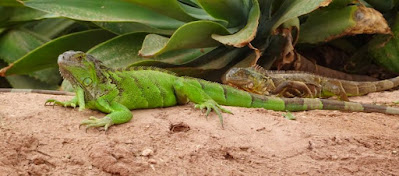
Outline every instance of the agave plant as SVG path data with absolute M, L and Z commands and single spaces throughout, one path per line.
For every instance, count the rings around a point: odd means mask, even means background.
M 57 71 L 57 56 L 67 50 L 79 50 L 94 55 L 106 65 L 113 68 L 124 68 L 134 66 L 154 66 L 169 69 L 179 74 L 218 80 L 225 71 L 234 66 L 248 66 L 259 64 L 269 69 L 273 65 L 292 65 L 300 56 L 296 48 L 305 47 L 315 47 L 347 36 L 361 34 L 379 34 L 370 45 L 365 54 L 374 53 L 376 60 L 381 60 L 385 53 L 396 46 L 381 45 L 389 40 L 393 43 L 397 42 L 397 26 L 393 34 L 385 18 L 392 20 L 397 16 L 398 0 L 379 1 L 325 0 L 145 0 L 115 0 L 109 1 L 87 0 L 30 0 L 26 1 L 4 0 L 0 2 L 0 12 L 5 15 L 0 18 L 0 68 L 4 66 L 0 73 L 12 87 L 56 89 L 61 81 Z M 355 51 L 367 45 L 351 46 L 343 49 Z M 391 60 L 395 63 L 399 58 L 397 51 Z M 351 39 L 344 39 L 344 43 L 351 43 Z M 391 22 L 391 27 L 398 23 Z M 399 71 L 397 67 L 393 71 Z

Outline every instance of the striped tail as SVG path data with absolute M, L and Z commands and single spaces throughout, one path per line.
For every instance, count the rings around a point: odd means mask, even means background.
M 369 104 L 365 104 L 354 102 L 350 102 L 334 100 L 325 99 L 299 98 L 287 98 L 267 97 L 263 96 L 253 95 L 254 101 L 253 99 L 252 107 L 269 109 L 276 110 L 284 111 L 286 110 L 291 111 L 318 110 L 338 110 L 352 112 L 376 112 L 388 114 L 399 114 L 399 108 Z M 279 104 L 278 108 L 274 105 Z
M 341 81 L 342 86 L 348 95 L 349 96 L 351 96 L 364 95 L 369 93 L 383 91 L 391 89 L 399 86 L 399 77 L 395 77 L 393 78 L 379 81 L 369 82 L 363 82 L 345 81 Z
M 196 80 L 191 80 L 193 84 L 198 84 L 197 86 L 202 89 L 214 100 L 221 105 L 244 107 L 253 108 L 264 108 L 269 110 L 284 111 L 295 111 L 314 110 L 318 109 L 323 110 L 337 110 L 355 112 L 377 112 L 389 114 L 399 114 L 399 108 L 395 108 L 391 107 L 368 104 L 364 104 L 353 102 L 349 102 L 334 100 L 325 99 L 309 98 L 281 98 L 269 96 L 265 96 L 254 94 L 244 91 L 236 89 L 232 87 L 226 85 L 222 85 L 201 80 Z

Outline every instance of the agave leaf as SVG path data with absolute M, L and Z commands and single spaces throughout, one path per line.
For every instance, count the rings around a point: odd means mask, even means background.
M 158 56 L 156 56 L 150 59 L 146 58 L 144 58 L 140 61 L 131 64 L 131 66 L 137 66 L 144 65 L 149 66 L 170 67 L 174 67 L 180 65 L 186 64 L 197 60 L 200 60 L 200 57 L 215 49 L 215 47 L 212 47 L 208 48 L 188 49 L 186 49 L 167 52 Z
M 201 20 L 209 20 L 217 22 L 223 25 L 223 26 L 227 26 L 228 24 L 228 22 L 224 20 L 216 19 L 207 13 L 204 9 L 200 8 L 197 6 L 192 6 L 184 4 L 181 4 L 181 8 L 188 14 L 191 16 Z
M 218 61 L 219 59 L 224 60 L 229 62 L 225 63 L 221 63 L 225 65 L 224 66 L 228 64 L 235 57 L 227 57 L 228 53 L 235 53 L 235 51 L 240 51 L 242 50 L 227 49 L 221 45 L 222 48 L 218 47 L 218 48 L 211 47 L 213 48 L 191 49 L 175 51 L 166 53 L 154 58 L 145 60 L 133 64 L 130 66 L 136 66 L 145 65 L 149 66 L 170 67 L 176 67 L 176 66 L 188 68 L 188 67 L 197 68 L 202 67 L 201 69 L 209 68 L 210 69 L 214 69 L 214 67 L 221 68 L 213 63 L 217 63 L 220 65 Z M 207 67 L 203 65 L 209 64 Z M 231 54 L 228 56 L 232 56 Z
M 288 30 L 289 30 L 289 36 L 292 37 L 292 42 L 290 42 L 293 47 L 295 46 L 299 39 L 300 22 L 299 18 L 293 18 L 287 21 L 282 24 L 283 29 Z M 284 32 L 285 31 L 281 32 L 284 33 Z
M 29 30 L 41 36 L 51 39 L 58 35 L 67 29 L 74 24 L 75 24 L 75 21 L 67 19 L 61 18 L 56 18 L 52 19 L 46 19 L 42 20 L 28 29 L 31 29 Z
M 126 0 L 128 1 L 153 10 L 159 13 L 170 17 L 181 21 L 187 22 L 196 20 L 196 19 L 185 12 L 180 5 L 180 3 L 176 0 L 144 0 L 146 1 L 140 0 Z
M 190 6 L 197 7 L 199 7 L 199 5 L 197 1 L 198 0 L 178 0 L 184 4 L 186 4 Z
M 172 66 L 181 65 L 192 61 L 214 49 L 215 48 L 188 49 L 168 52 L 152 58 L 150 59 L 139 56 L 138 52 L 147 33 L 131 33 L 129 34 L 121 35 L 98 45 L 89 50 L 88 53 L 93 55 L 100 60 L 107 66 L 113 68 L 124 68 L 130 66 L 146 65 L 159 66 Z
M 179 21 L 155 12 L 136 4 L 122 0 L 103 1 L 95 0 L 87 0 L 83 1 L 79 0 L 32 0 L 25 2 L 26 6 L 61 16 L 84 21 L 114 22 L 136 22 L 146 24 L 157 28 L 166 29 L 175 29 L 185 23 Z
M 383 12 L 387 12 L 392 9 L 394 8 L 395 4 L 394 0 L 393 0 L 364 0 L 377 10 Z
M 387 34 L 392 33 L 387 23 L 382 14 L 377 11 L 373 9 L 362 6 L 349 6 L 339 9 L 327 9 L 313 14 L 309 16 L 308 20 L 301 26 L 301 31 L 300 35 L 299 42 L 304 43 L 313 43 L 324 42 L 332 40 L 343 36 L 361 34 L 371 34 L 376 33 Z
M 4 35 L 0 39 L 0 58 L 10 63 L 16 60 L 24 55 L 28 52 L 43 44 L 45 42 L 39 37 L 31 32 L 24 30 L 10 30 Z M 29 76 L 7 76 L 6 78 L 11 85 L 15 88 L 44 88 L 48 89 L 51 88 L 55 88 L 61 79 L 58 73 L 58 69 L 54 68 L 55 69 L 48 69 L 29 73 Z
M 142 60 L 137 61 L 130 65 L 131 66 L 146 66 L 167 67 L 174 67 L 185 64 L 201 60 L 201 56 L 202 56 L 208 53 L 214 49 L 215 49 L 215 47 L 211 47 L 209 48 L 187 49 L 172 51 L 154 57 L 150 59 L 146 58 L 142 58 Z
M 212 34 L 212 38 L 226 45 L 230 45 L 236 47 L 241 47 L 245 46 L 254 39 L 256 34 L 259 22 L 260 14 L 260 9 L 257 0 L 253 0 L 252 7 L 249 13 L 249 14 L 246 26 L 236 33 L 231 35 L 224 35 L 224 36 L 217 34 Z
M 198 59 L 194 62 L 177 67 L 171 67 L 165 68 L 180 75 L 196 77 L 214 81 L 220 82 L 223 75 L 229 67 L 225 67 L 235 59 L 242 58 L 248 51 L 249 53 L 250 49 L 246 47 L 242 48 L 228 48 L 221 46 L 211 52 L 206 55 L 204 55 L 202 59 Z
M 395 73 L 399 73 L 399 14 L 397 14 L 394 22 L 392 26 L 392 29 L 393 35 L 380 35 L 376 36 L 370 41 L 369 46 L 369 52 L 375 61 L 389 70 L 395 72 Z
M 145 36 L 146 36 L 146 33 L 133 33 L 129 34 L 126 34 L 118 36 L 114 38 L 101 43 L 90 49 L 87 53 L 92 55 L 103 62 L 107 66 L 113 68 L 123 68 L 129 65 L 134 62 L 138 61 L 142 59 L 138 54 Z
M 314 10 L 315 10 L 320 7 L 324 7 L 329 5 L 329 3 L 333 0 L 285 0 L 280 6 L 280 7 L 277 11 L 273 16 L 271 21 L 268 23 L 272 26 L 271 30 L 273 31 L 282 24 L 287 21 L 293 18 L 309 13 Z
M 56 62 L 58 55 L 68 50 L 78 50 L 85 51 L 97 44 L 113 37 L 113 34 L 103 30 L 95 29 L 97 30 L 89 30 L 87 31 L 74 33 L 60 37 L 49 42 L 33 50 L 17 60 L 8 66 L 0 70 L 0 75 L 2 76 L 14 74 L 24 74 L 50 67 L 56 67 Z
M 6 88 L 11 87 L 11 86 L 5 77 L 0 77 L 0 88 Z M 8 65 L 9 64 L 4 63 L 1 59 L 0 62 L 0 67 L 4 67 Z
M 12 63 L 30 51 L 36 48 L 46 42 L 48 40 L 43 40 L 43 37 L 40 36 L 27 30 L 23 30 L 11 30 L 4 34 L 0 40 L 0 59 L 2 59 L 8 63 Z M 46 83 L 47 84 L 52 84 L 56 85 L 60 81 L 60 77 L 56 75 L 58 75 L 58 71 L 56 70 L 47 70 L 32 72 L 27 75 L 29 76 L 24 76 L 24 80 L 27 79 L 33 79 L 40 82 L 38 84 Z M 14 82 L 9 82 L 15 87 L 15 79 Z M 33 80 L 28 83 L 31 84 L 36 81 Z M 19 78 L 23 79 L 20 76 Z
M 195 67 L 196 69 L 209 70 L 213 69 L 215 70 L 220 69 L 224 67 L 230 63 L 232 61 L 238 57 L 236 56 L 241 56 L 243 53 L 248 51 L 248 48 L 237 48 L 233 49 L 229 49 L 228 51 L 217 57 L 216 58 L 209 61 L 202 61 L 202 65 L 195 66 Z M 194 65 L 191 64 L 191 66 L 194 66 Z
M 250 51 L 250 49 L 246 47 L 242 48 L 227 48 L 223 46 L 219 46 L 218 48 L 205 48 L 202 55 L 190 60 L 186 59 L 177 59 L 182 56 L 172 57 L 166 58 L 169 53 L 170 52 L 160 55 L 161 56 L 166 57 L 165 58 L 157 60 L 152 59 L 144 60 L 135 63 L 129 66 L 152 66 L 161 67 L 174 72 L 180 75 L 190 76 L 204 78 L 211 80 L 219 81 L 221 76 L 226 70 L 221 68 L 224 68 L 234 60 L 242 57 L 246 53 Z M 183 56 L 187 57 L 188 53 Z M 186 61 L 184 62 L 177 62 L 179 61 Z M 175 52 L 180 52 L 179 50 Z
M 204 55 L 202 59 L 197 59 L 196 61 L 177 67 L 165 68 L 172 71 L 180 75 L 183 75 L 196 77 L 205 78 L 208 80 L 220 81 L 221 77 L 226 70 L 221 68 L 224 68 L 234 60 L 241 57 L 251 49 L 247 48 L 227 48 L 222 46 L 213 50 L 214 53 L 208 53 L 213 56 Z
M 209 14 L 213 17 L 217 19 L 223 20 L 228 22 L 228 27 L 232 27 L 239 26 L 243 25 L 247 19 L 248 11 L 248 4 L 241 0 L 197 0 L 198 4 Z
M 141 50 L 139 51 L 139 55 L 141 56 L 150 57 L 155 55 L 156 54 L 161 54 L 162 50 L 167 50 L 165 49 L 168 43 L 169 39 L 170 38 L 154 34 L 150 34 L 145 37 Z M 168 45 L 171 47 L 172 44 Z
M 0 18 L 0 27 L 3 27 L 12 25 L 24 22 L 38 20 L 53 17 L 57 17 L 57 16 L 45 13 L 45 12 L 25 7 L 0 7 L 0 12 L 2 15 Z
M 277 7 L 273 4 L 277 2 L 282 3 L 279 1 L 270 0 L 266 1 L 259 1 L 259 3 L 261 15 L 259 19 L 259 23 L 257 35 L 254 42 L 255 45 L 262 43 L 267 39 L 270 34 L 270 30 L 272 26 L 271 27 L 272 24 L 270 23 L 272 16 L 273 9 L 278 9 L 278 7 Z
M 0 2 L 0 6 L 5 6 L 18 7 L 22 7 L 23 5 L 20 1 L 14 0 L 1 0 Z
M 42 37 L 39 37 L 30 32 L 30 31 L 18 29 L 19 30 L 15 29 L 16 30 L 11 30 L 6 32 L 5 34 L 1 36 L 0 41 L 0 58 L 6 62 L 7 63 L 11 63 L 15 61 L 30 51 L 36 48 L 41 45 L 47 41 L 42 39 Z
M 327 8 L 341 8 L 345 7 L 354 2 L 354 0 L 333 0 L 328 6 Z
M 65 79 L 64 79 L 61 84 L 60 88 L 58 88 L 62 91 L 74 92 L 75 91 L 74 88 L 70 82 Z
M 229 34 L 226 28 L 219 24 L 215 22 L 209 21 L 195 21 L 186 24 L 182 26 L 172 35 L 170 39 L 165 37 L 154 34 L 147 35 L 143 43 L 142 49 L 139 52 L 140 55 L 144 57 L 151 57 L 159 55 L 166 52 L 183 49 L 200 48 L 213 47 L 221 44 L 211 38 L 211 34 Z
M 159 29 L 140 23 L 132 22 L 93 22 L 97 25 L 107 30 L 116 34 L 121 34 L 134 33 L 142 32 L 158 34 L 170 35 L 175 31 L 171 30 L 167 30 Z
M 58 85 L 56 84 L 50 84 L 33 79 L 30 77 L 22 75 L 14 75 L 10 76 L 6 76 L 7 80 L 13 88 L 20 89 L 57 89 Z M 62 78 L 58 79 L 61 80 L 61 79 Z M 59 75 L 58 77 L 60 77 Z

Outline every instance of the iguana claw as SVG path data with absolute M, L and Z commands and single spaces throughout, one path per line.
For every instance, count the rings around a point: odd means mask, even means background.
M 49 99 L 45 102 L 45 106 L 53 106 L 58 105 L 66 107 L 71 107 L 76 108 L 77 104 L 76 106 L 76 103 L 70 101 L 64 102 L 59 101 L 54 99 Z
M 205 107 L 207 110 L 205 114 L 207 118 L 212 109 L 215 111 L 215 112 L 219 117 L 221 123 L 223 128 L 223 118 L 221 112 L 230 113 L 228 114 L 233 114 L 232 112 L 224 108 L 218 104 L 214 101 L 213 100 L 209 100 L 200 104 L 197 104 L 193 107 L 201 109 L 202 111 Z
M 107 131 L 107 130 L 113 123 L 110 117 L 98 118 L 91 116 L 88 120 L 84 120 L 80 123 L 80 127 L 82 125 L 86 125 L 86 131 L 88 128 L 95 127 L 104 127 L 104 130 Z

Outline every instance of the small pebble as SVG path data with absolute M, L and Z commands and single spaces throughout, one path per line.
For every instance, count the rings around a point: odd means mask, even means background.
M 150 159 L 147 161 L 151 164 L 157 164 L 157 161 L 154 159 Z
M 398 152 L 394 150 L 393 152 L 392 150 L 392 154 L 397 154 Z
M 144 156 L 151 156 L 153 154 L 153 150 L 149 149 L 146 149 L 142 151 L 141 155 Z

